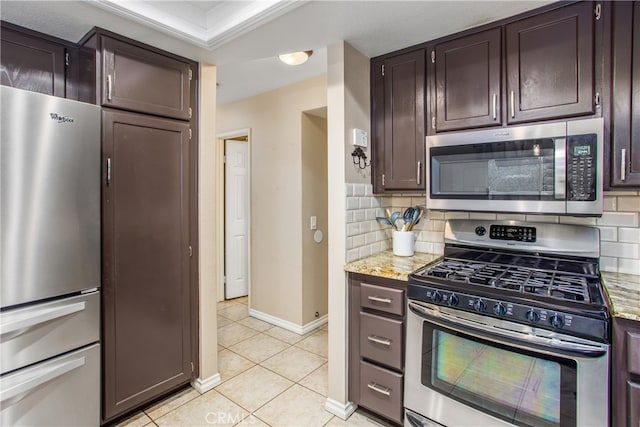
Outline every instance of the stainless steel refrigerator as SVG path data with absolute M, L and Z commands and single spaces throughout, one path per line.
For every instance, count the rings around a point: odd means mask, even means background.
M 1 217 L 0 284 L 0 425 L 47 425 L 82 426 L 99 425 L 100 419 L 100 110 L 98 106 L 2 86 L 0 90 L 0 213 Z

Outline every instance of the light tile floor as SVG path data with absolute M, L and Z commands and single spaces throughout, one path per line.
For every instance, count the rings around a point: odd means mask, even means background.
M 388 424 L 358 411 L 346 421 L 334 416 L 324 409 L 327 392 L 327 326 L 323 327 L 306 335 L 300 335 L 248 316 L 247 297 L 218 303 L 218 365 L 222 383 L 212 390 L 201 395 L 194 388 L 189 387 L 133 415 L 117 425 L 124 427 L 154 426 L 163 427 L 235 426 L 309 427 L 316 426 L 347 426 L 380 427 Z

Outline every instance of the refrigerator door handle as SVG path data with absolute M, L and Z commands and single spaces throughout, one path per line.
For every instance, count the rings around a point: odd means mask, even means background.
M 0 336 L 4 336 L 11 333 L 15 333 L 14 335 L 20 335 L 15 332 L 20 332 L 43 323 L 47 322 L 85 310 L 86 306 L 84 301 L 52 308 L 45 308 L 35 311 L 29 311 L 12 319 L 3 318 L 0 322 Z
M 70 360 L 54 366 L 48 366 L 39 372 L 34 372 L 25 380 L 17 384 L 2 389 L 2 394 L 0 398 L 0 402 L 3 406 L 18 402 L 34 389 L 45 383 L 50 381 L 84 365 L 85 365 L 85 356 Z

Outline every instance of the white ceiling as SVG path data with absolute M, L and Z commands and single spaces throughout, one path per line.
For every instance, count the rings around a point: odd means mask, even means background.
M 237 0 L 218 1 L 202 0 L 179 1 L 157 0 L 136 1 L 130 0 L 95 0 L 33 1 L 1 0 L 0 19 L 64 39 L 76 42 L 95 25 L 195 60 L 215 64 L 218 68 L 218 104 L 224 104 L 318 75 L 326 72 L 326 46 L 344 40 L 367 56 L 372 57 L 506 17 L 550 3 L 550 0 L 526 1 L 435 1 L 428 0 L 397 1 L 292 1 L 270 0 L 247 1 Z M 277 54 L 298 50 L 315 50 L 308 63 L 295 67 L 286 66 L 277 60 Z

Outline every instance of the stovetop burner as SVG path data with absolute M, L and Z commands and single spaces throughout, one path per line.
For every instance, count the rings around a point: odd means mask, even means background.
M 588 281 L 584 276 L 578 276 L 552 271 L 541 271 L 526 267 L 480 263 L 473 261 L 464 261 L 452 259 L 445 259 L 417 273 L 423 277 L 435 277 L 464 283 L 471 285 L 483 286 L 526 294 L 532 294 L 551 297 L 555 299 L 589 303 L 593 302 L 589 294 Z
M 448 220 L 445 225 L 445 240 L 444 257 L 409 276 L 408 299 L 452 310 L 461 310 L 483 316 L 489 316 L 534 327 L 607 342 L 609 338 L 609 315 L 598 268 L 599 248 L 599 237 L 597 228 L 562 224 L 537 224 L 506 221 Z M 518 237 L 530 231 L 537 236 L 535 241 L 523 241 Z M 488 232 L 494 230 L 506 230 L 506 233 Z

